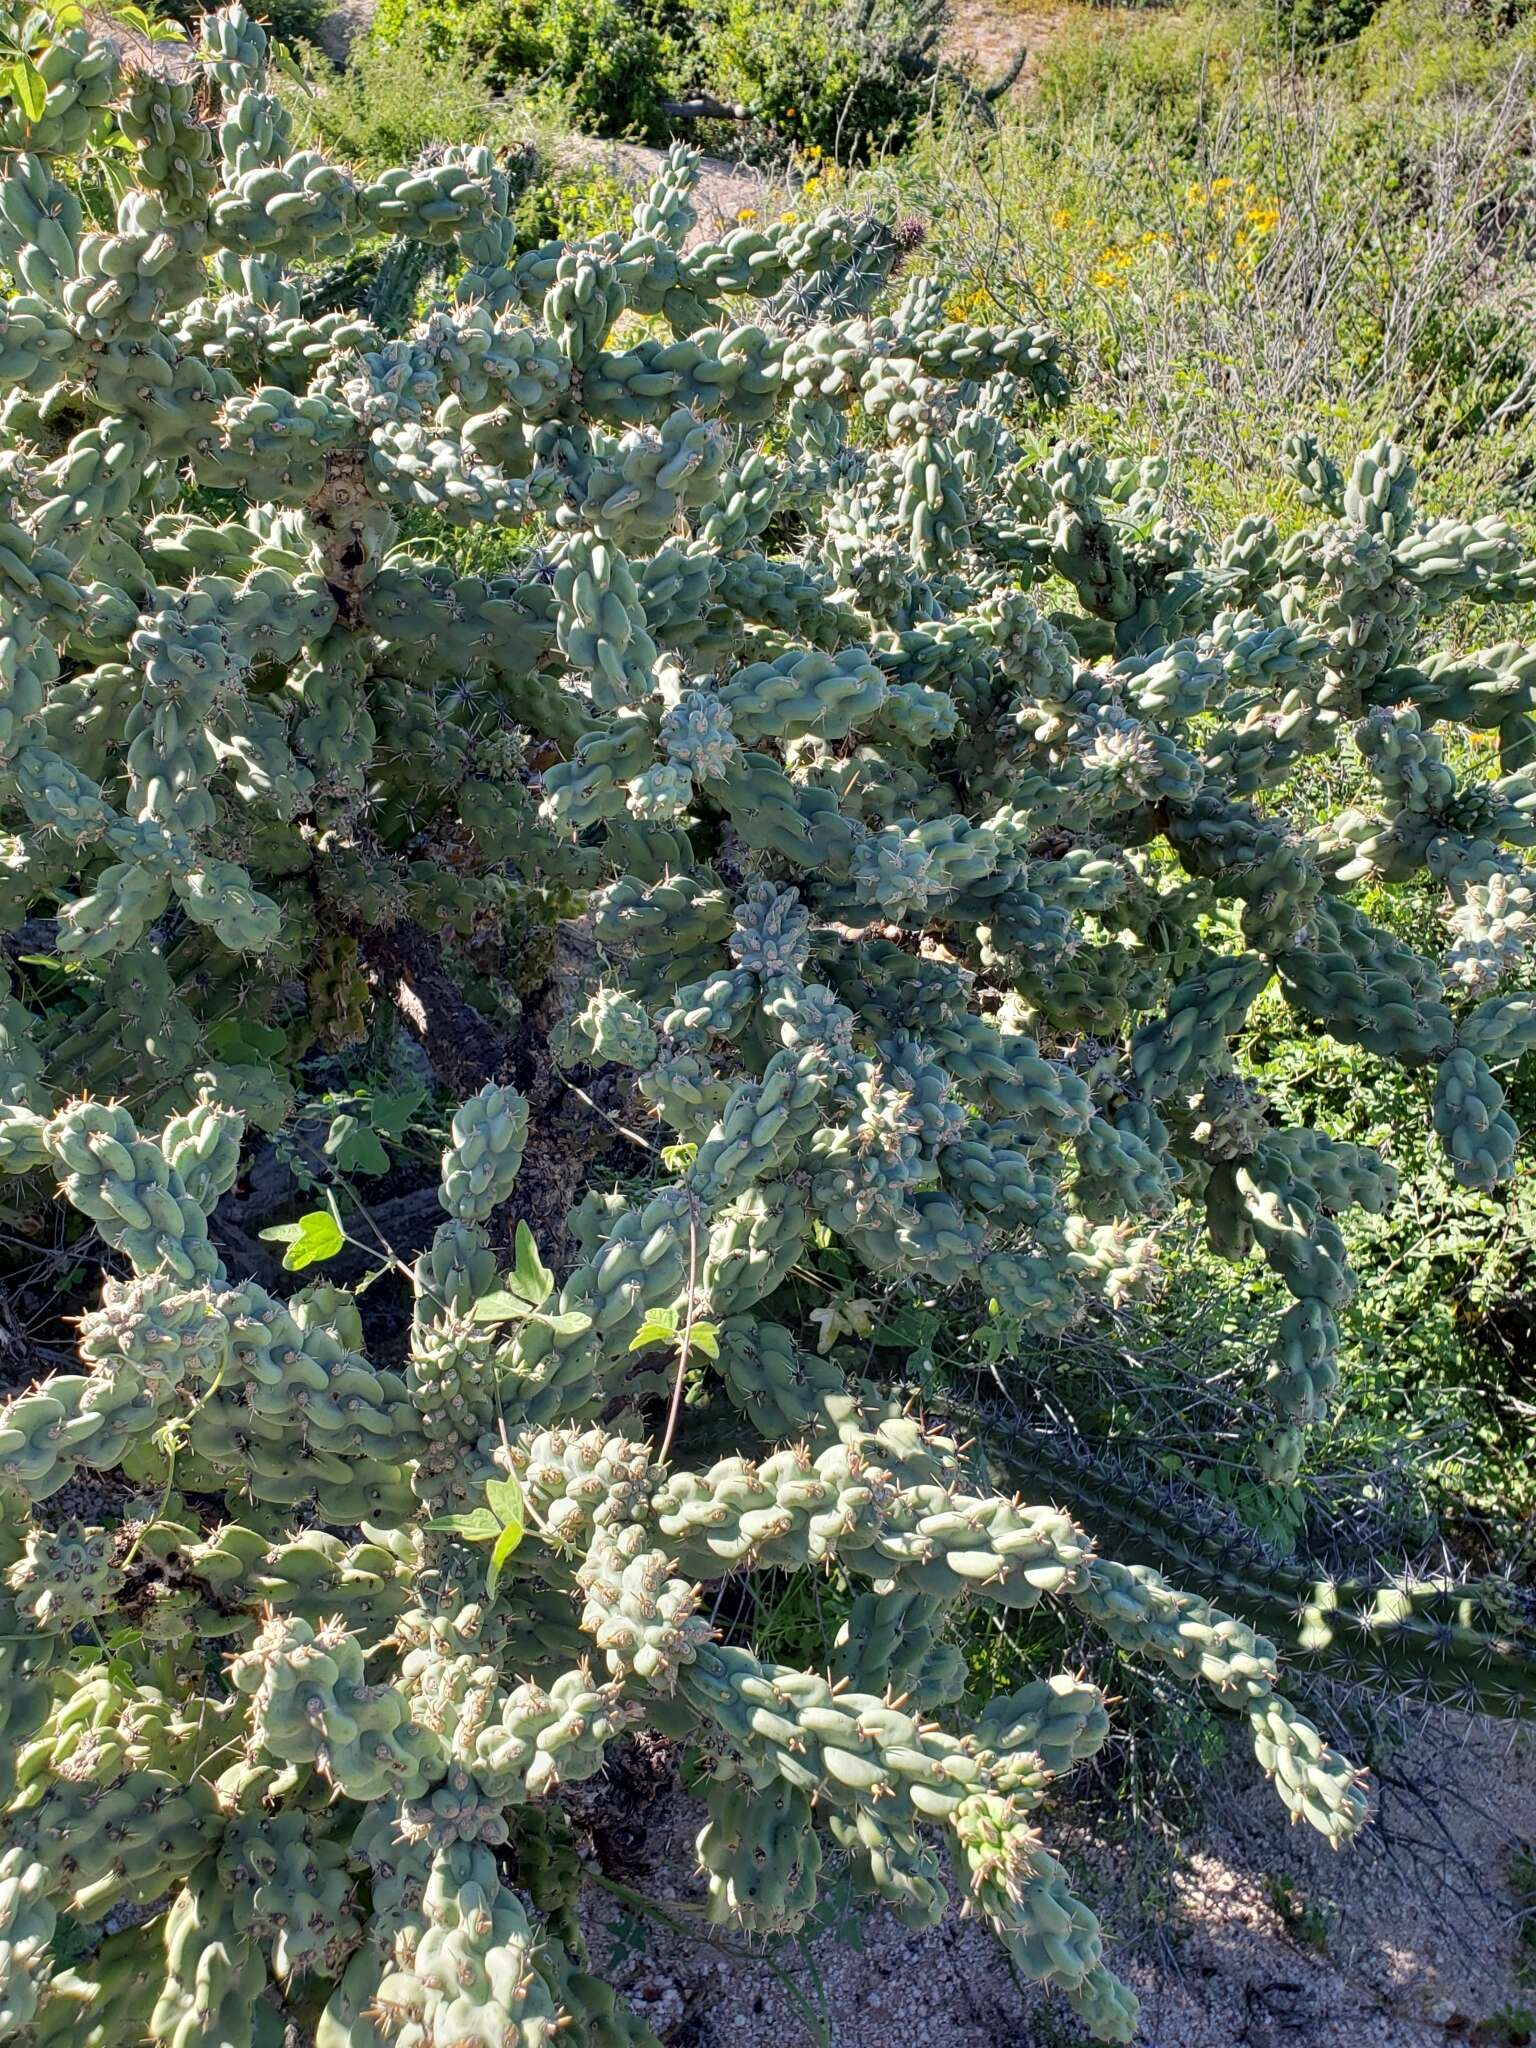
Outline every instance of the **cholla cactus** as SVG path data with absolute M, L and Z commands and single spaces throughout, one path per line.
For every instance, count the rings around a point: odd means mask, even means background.
M 1308 443 L 1292 457 L 1326 523 L 1285 540 L 1259 519 L 1212 547 L 1165 516 L 1162 472 L 1040 435 L 1067 382 L 1048 334 L 947 323 L 932 280 L 883 296 L 908 236 L 830 214 L 686 248 L 695 160 L 679 149 L 628 232 L 519 252 L 496 159 L 476 149 L 367 181 L 301 147 L 265 79 L 265 36 L 238 6 L 207 19 L 195 79 L 125 73 L 110 46 L 74 28 L 43 51 L 44 98 L 0 113 L 0 258 L 15 285 L 0 324 L 0 909 L 67 965 L 68 1002 L 27 981 L 0 1000 L 0 1168 L 57 1187 L 127 1267 L 81 1324 L 81 1372 L 45 1380 L 0 1413 L 0 1495 L 21 1511 L 0 1645 L 0 1774 L 12 1801 L 0 2007 L 40 2033 L 228 2048 L 275 2038 L 296 1995 L 323 2048 L 455 2040 L 644 2041 L 578 1954 L 556 1802 L 640 1722 L 693 1744 L 711 1781 L 700 1854 L 714 1917 L 784 1929 L 810 1912 L 825 1844 L 915 1926 L 942 1913 L 950 1882 L 1103 2039 L 1130 2039 L 1135 2011 L 1035 1826 L 1051 1781 L 1100 1746 L 1109 1722 L 1093 1688 L 1059 1675 L 965 1716 L 944 1618 L 958 1602 L 1061 1603 L 1239 1713 L 1290 1811 L 1342 1842 L 1365 1817 L 1362 1780 L 1279 1694 L 1274 1646 L 1199 1592 L 1106 1556 L 1068 1513 L 1014 1499 L 848 1365 L 871 1296 L 910 1284 L 1047 1333 L 1155 1283 L 1161 1221 L 1192 1203 L 1222 1252 L 1263 1255 L 1292 1297 L 1269 1368 L 1271 1472 L 1291 1473 L 1337 1379 L 1337 1313 L 1353 1287 L 1337 1214 L 1391 1201 L 1392 1173 L 1374 1153 L 1273 1124 L 1232 1044 L 1268 990 L 1333 1037 L 1433 1075 L 1433 1124 L 1469 1186 L 1506 1175 L 1517 1139 L 1492 1068 L 1536 1045 L 1536 1000 L 1503 987 L 1526 942 L 1536 653 L 1426 654 L 1419 636 L 1451 600 L 1523 601 L 1536 574 L 1505 527 L 1418 520 L 1407 458 L 1385 443 L 1344 474 Z M 222 1264 L 209 1219 L 239 1170 L 242 1125 L 281 1123 L 290 1061 L 358 1037 L 368 989 L 395 1005 L 457 1097 L 435 1238 L 416 1260 L 409 1334 L 375 1366 L 348 1297 L 322 1288 L 282 1301 Z M 638 1191 L 588 1189 L 566 1220 L 578 1257 L 540 1300 L 502 1287 L 496 1218 L 558 1142 L 543 1126 L 551 1061 L 596 1065 L 660 1131 L 666 1167 Z M 772 1666 L 710 1626 L 706 1582 L 817 1562 L 857 1587 L 833 1676 Z M 306 318 L 296 268 L 374 233 L 443 249 L 457 282 L 403 338 L 344 314 Z M 581 907 L 594 962 L 562 1017 L 511 1021 L 528 933 Z M 1303 835 L 1285 824 L 1282 787 L 1305 755 L 1355 747 L 1382 799 Z M 1443 966 L 1374 926 L 1351 892 L 1428 870 L 1449 892 Z M 79 1473 L 122 1474 L 162 1504 L 132 1537 L 62 1524 L 55 1499 Z M 112 222 L 87 224 L 70 157 L 110 128 L 137 168 Z M 462 576 L 399 526 L 497 527 L 520 536 L 505 575 Z M 50 1913 L 82 1922 L 173 1895 L 168 1910 L 48 1978 Z M 1447 1652 L 1427 1593 L 1380 1612 L 1379 1641 L 1475 1670 L 1479 1629 Z M 1506 773 L 1467 787 L 1443 760 L 1436 725 L 1496 731 Z M 812 1310 L 799 1281 L 835 1239 L 850 1265 Z M 693 1406 L 723 1426 L 735 1455 L 690 1458 Z M 286 1033 L 275 1061 L 240 1034 L 252 1004 Z M 1519 1644 L 1499 1641 L 1506 1691 L 1524 1698 Z
M 191 1627 L 179 1640 L 147 1635 L 84 1682 L 72 1671 L 20 1700 L 18 1788 L 8 1821 L 29 1935 L 12 2000 L 44 2000 L 50 1910 L 91 1922 L 117 1905 L 175 1893 L 137 2023 L 165 2042 L 253 2041 L 294 1983 L 318 1975 L 328 1988 L 318 2039 L 355 2042 L 368 2011 L 403 2033 L 428 2024 L 552 2030 L 583 2010 L 567 1979 L 580 1960 L 545 1949 L 488 1843 L 507 1844 L 516 1813 L 599 1771 L 611 1742 L 641 1719 L 697 1743 L 718 1783 L 699 1848 L 714 1915 L 762 1928 L 796 1925 L 814 1900 L 823 1822 L 864 1886 L 922 1922 L 944 1909 L 943 1848 L 1022 1966 L 1063 1989 L 1104 2038 L 1128 2040 L 1135 2006 L 1104 1966 L 1098 1928 L 1039 1844 L 1033 1818 L 1051 1780 L 1102 1743 L 1109 1722 L 1095 1690 L 1063 1675 L 993 1702 L 971 1727 L 930 1718 L 958 1687 L 936 1630 L 955 1601 L 1068 1602 L 1129 1653 L 1156 1659 L 1248 1715 L 1259 1755 L 1293 1812 L 1343 1841 L 1365 1817 L 1362 1780 L 1277 1693 L 1274 1649 L 1242 1623 L 1147 1570 L 1106 1561 L 1070 1516 L 979 1489 L 953 1444 L 747 1310 L 775 1283 L 776 1263 L 721 1256 L 754 1166 L 812 1161 L 828 1128 L 813 1114 L 827 1079 L 813 1059 L 765 1103 L 767 1084 L 737 1092 L 678 1187 L 604 1218 L 593 1251 L 527 1325 L 476 1354 L 484 1407 L 461 1403 L 450 1452 L 488 1499 L 514 1481 L 527 1528 L 510 1566 L 485 1586 L 473 1518 L 428 1516 L 441 1479 L 441 1388 L 416 1372 L 444 1328 L 444 1259 L 422 1259 L 411 1369 L 403 1380 L 366 1363 L 348 1298 L 329 1288 L 285 1311 L 252 1283 L 229 1285 L 176 1169 L 135 1128 L 78 1104 L 42 1125 L 39 1140 L 76 1206 L 95 1216 L 162 1162 L 165 1228 L 123 1239 L 135 1272 L 92 1326 L 90 1374 L 50 1380 L 0 1417 L 0 1483 L 37 1510 L 78 1470 L 110 1474 L 158 1438 L 179 1442 L 212 1492 L 286 1513 L 308 1500 L 361 1541 L 313 1530 L 286 1542 L 236 1522 L 202 1529 L 161 1512 L 134 1547 L 189 1595 Z M 765 1404 L 734 1362 L 749 1335 L 801 1393 L 781 1449 L 695 1469 L 655 1457 L 637 1415 L 605 1421 L 645 1316 L 692 1291 L 687 1242 L 703 1236 L 738 1312 L 718 1363 L 728 1403 Z M 869 1586 L 849 1620 L 840 1681 L 771 1664 L 717 1637 L 701 1606 L 701 1584 L 737 1571 L 834 1563 Z M 88 1624 L 119 1589 L 96 1532 L 51 1533 L 38 1521 L 12 1573 L 15 1642 Z M 478 1161 L 515 1160 L 524 1116 L 510 1090 L 489 1087 L 460 1111 L 444 1162 L 442 1250 L 494 1294 L 497 1266 L 480 1222 Z M 172 1298 L 179 1372 L 164 1369 L 168 1304 L 152 1282 L 192 1270 L 206 1279 Z M 185 1702 L 124 1675 L 137 1655 Z M 211 1677 L 201 1636 L 228 1645 L 223 1674 Z M 207 1736 L 226 1769 L 189 1770 Z M 1063 1914 L 1077 1931 L 1069 1958 L 1053 1935 Z

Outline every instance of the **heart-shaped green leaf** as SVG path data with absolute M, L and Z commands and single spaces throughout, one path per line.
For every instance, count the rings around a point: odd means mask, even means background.
M 282 1261 L 284 1270 L 297 1271 L 334 1256 L 344 1248 L 345 1238 L 337 1218 L 328 1210 L 311 1211 L 295 1222 L 274 1226 L 260 1232 L 261 1239 L 282 1243 L 288 1246 Z
M 397 1090 L 373 1095 L 368 1104 L 369 1120 L 373 1128 L 383 1136 L 397 1140 L 403 1137 L 407 1126 L 426 1099 L 427 1090 L 419 1083 L 412 1083 Z
M 676 1339 L 678 1322 L 676 1310 L 669 1308 L 650 1310 L 628 1348 L 632 1352 L 657 1344 L 670 1344 Z
M 285 1032 L 244 1017 L 225 1019 L 208 1033 L 208 1048 L 222 1060 L 235 1065 L 261 1064 L 282 1050 L 287 1042 Z
M 389 1172 L 390 1160 L 374 1128 L 351 1113 L 341 1113 L 332 1120 L 324 1146 L 325 1155 L 333 1158 L 341 1171 L 379 1176 Z

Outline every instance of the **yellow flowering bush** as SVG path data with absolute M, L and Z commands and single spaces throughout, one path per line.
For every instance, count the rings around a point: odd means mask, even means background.
M 1280 199 L 1264 192 L 1252 180 L 1241 183 L 1229 176 L 1220 176 L 1209 181 L 1192 183 L 1184 189 L 1185 218 L 1192 236 L 1203 243 L 1207 254 L 1219 256 L 1228 252 L 1249 269 L 1257 263 L 1281 219 Z

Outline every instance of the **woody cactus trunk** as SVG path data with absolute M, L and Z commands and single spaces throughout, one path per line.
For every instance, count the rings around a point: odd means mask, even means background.
M 583 1875 L 560 1797 L 641 1724 L 688 1745 L 709 1792 L 699 1852 L 712 1918 L 771 1933 L 805 1919 L 825 1854 L 918 1927 L 958 1894 L 1100 2039 L 1131 2040 L 1135 2007 L 1036 1826 L 1052 1782 L 1105 1740 L 1105 1702 L 1065 1673 L 971 1703 L 944 1622 L 961 1602 L 1061 1603 L 1235 1710 L 1291 1813 L 1342 1843 L 1366 1817 L 1366 1786 L 1280 1691 L 1274 1646 L 1198 1594 L 1108 1558 L 1065 1508 L 1001 1496 L 953 1443 L 806 1326 L 800 1283 L 833 1244 L 885 1286 L 947 1291 L 959 1312 L 1057 1331 L 1153 1277 L 1160 1219 L 1192 1203 L 1231 1258 L 1261 1253 L 1293 1296 L 1269 1371 L 1269 1471 L 1283 1479 L 1328 1407 L 1350 1274 L 1336 1215 L 1394 1197 L 1379 1156 L 1278 1122 L 1232 1057 L 1248 1011 L 1270 988 L 1321 1033 L 1426 1073 L 1436 1131 L 1468 1185 L 1496 1185 L 1517 1143 L 1494 1069 L 1536 1044 L 1536 1001 L 1507 986 L 1531 939 L 1536 648 L 1433 654 L 1427 635 L 1447 605 L 1527 602 L 1536 570 L 1504 525 L 1420 519 L 1407 458 L 1384 443 L 1343 474 L 1309 441 L 1287 451 L 1320 522 L 1285 539 L 1258 518 L 1215 546 L 1165 516 L 1159 464 L 1111 462 L 1046 431 L 1068 381 L 1049 334 L 947 322 L 942 288 L 901 273 L 911 229 L 829 214 L 691 243 L 695 158 L 678 147 L 626 232 L 518 252 L 502 167 L 482 149 L 366 180 L 296 144 L 257 24 L 230 7 L 174 71 L 128 70 L 110 40 L 33 17 L 0 121 L 0 386 L 0 906 L 19 965 L 0 1012 L 0 1164 L 94 1224 L 105 1275 L 79 1359 L 2 1410 L 0 2016 L 21 2042 L 275 2048 L 295 2020 L 324 2048 L 649 2040 L 586 1967 L 573 1905 Z M 461 1104 L 395 1367 L 369 1364 L 355 1302 L 326 1284 L 281 1299 L 223 1264 L 209 1221 L 240 1171 L 244 1128 L 283 1123 L 295 1061 L 355 1039 L 372 999 L 393 1001 Z M 586 1189 L 570 1214 L 563 1280 L 525 1244 L 509 1276 L 504 1219 L 562 1066 L 607 1069 L 648 1149 L 644 1183 Z M 774 1666 L 709 1625 L 711 1581 L 825 1561 L 860 1588 L 827 1673 Z M 399 339 L 348 313 L 304 316 L 305 269 L 375 236 L 440 247 L 449 294 Z M 1381 802 L 1302 835 L 1286 824 L 1286 781 L 1308 755 L 1356 748 Z M 1358 892 L 1428 871 L 1445 891 L 1445 955 L 1423 958 L 1372 923 Z M 579 914 L 596 959 L 553 1036 L 525 968 Z M 507 574 L 463 576 L 441 555 L 453 526 L 506 531 Z M 1469 780 L 1445 760 L 1445 727 L 1496 735 L 1503 773 Z M 133 176 L 101 221 L 100 141 Z

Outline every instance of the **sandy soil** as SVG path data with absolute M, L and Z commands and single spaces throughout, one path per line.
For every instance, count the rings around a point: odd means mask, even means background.
M 1114 1962 L 1143 1999 L 1142 2048 L 1516 2048 L 1520 2033 L 1489 2027 L 1496 2013 L 1536 2002 L 1518 1983 L 1519 1903 L 1510 1882 L 1510 1856 L 1536 1839 L 1536 1735 L 1455 1717 L 1420 1730 L 1389 1768 L 1378 1824 L 1355 1850 L 1336 1856 L 1307 1829 L 1290 1829 L 1276 1798 L 1244 1759 L 1222 1768 L 1211 1822 L 1184 1845 L 1165 1883 L 1132 1914 L 1123 1888 L 1128 1852 L 1107 1848 L 1071 1809 L 1046 1817 L 1045 1833 L 1106 1917 Z M 605 1899 L 592 1931 L 594 1957 L 672 2048 L 794 2048 L 819 2041 L 807 2013 L 820 2016 L 823 2048 L 1076 2048 L 1083 2038 L 1064 2003 L 1015 1984 L 1003 1954 L 982 1926 L 956 1918 L 929 1935 L 913 1935 L 883 1910 L 846 1918 L 808 1943 L 778 1942 L 768 1963 L 682 1937 Z M 638 1882 L 655 1897 L 698 1897 L 690 1841 L 702 1818 L 698 1804 L 673 1791 L 651 1807 L 646 1835 L 656 1866 Z

